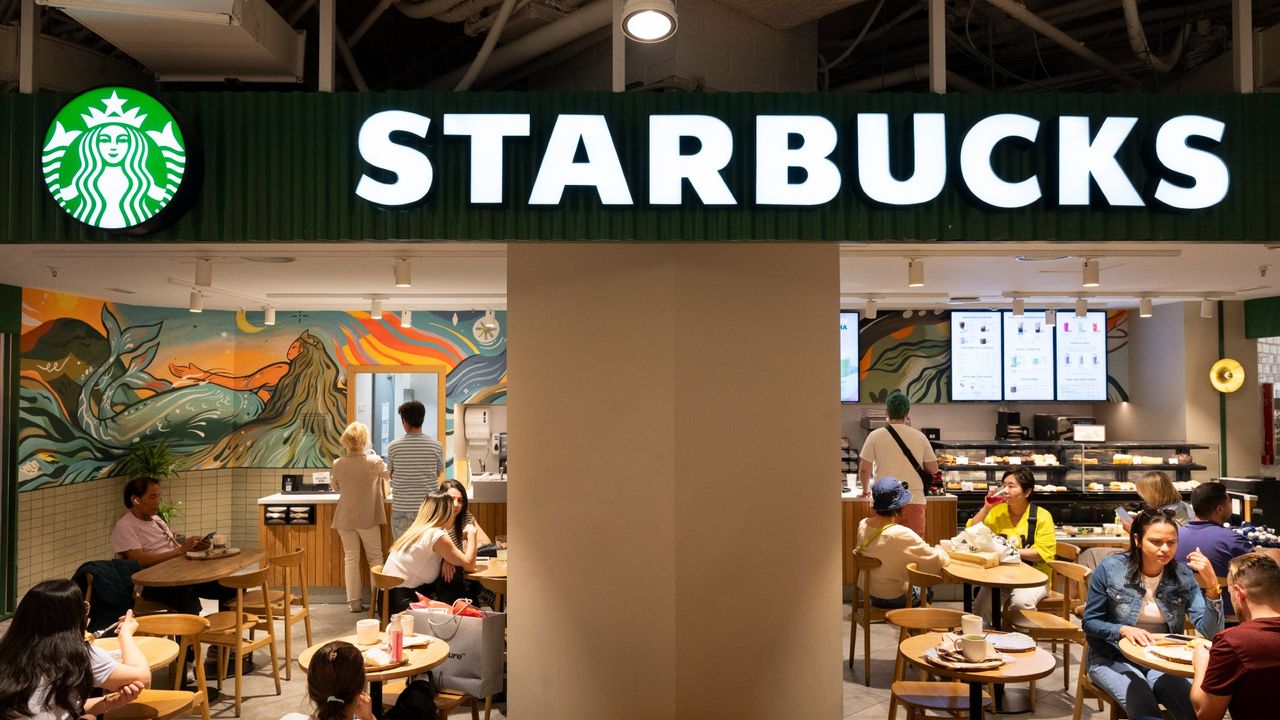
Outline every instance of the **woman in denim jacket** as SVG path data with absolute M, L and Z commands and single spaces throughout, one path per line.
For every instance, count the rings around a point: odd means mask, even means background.
M 1178 527 L 1172 513 L 1162 509 L 1149 508 L 1140 512 L 1133 524 L 1129 551 L 1104 558 L 1091 578 L 1083 622 L 1089 648 L 1089 676 L 1094 684 L 1111 695 L 1130 717 L 1161 716 L 1159 705 L 1163 705 L 1177 720 L 1194 720 L 1195 714 L 1189 698 L 1190 682 L 1133 664 L 1121 655 L 1117 644 L 1122 637 L 1142 647 L 1153 643 L 1152 633 L 1182 632 L 1188 615 L 1201 636 L 1211 638 L 1224 628 L 1217 579 L 1206 557 L 1197 549 L 1187 556 L 1187 568 L 1173 561 L 1177 549 Z M 1194 575 L 1204 577 L 1210 590 L 1202 592 Z

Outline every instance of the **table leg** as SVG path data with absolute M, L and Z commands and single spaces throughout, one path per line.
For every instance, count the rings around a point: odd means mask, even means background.
M 973 720 L 982 720 L 983 716 L 983 688 L 981 683 L 970 682 L 969 684 L 969 702 L 970 718 Z
M 369 693 L 373 713 L 375 717 L 380 719 L 383 717 L 382 688 L 382 683 L 379 681 L 371 681 L 369 685 Z
M 967 614 L 972 614 L 972 586 L 966 582 L 963 586 L 963 595 L 962 599 L 964 612 Z
M 1002 630 L 1002 594 L 1000 589 L 992 586 L 990 589 L 992 609 L 991 612 L 992 629 L 998 631 Z

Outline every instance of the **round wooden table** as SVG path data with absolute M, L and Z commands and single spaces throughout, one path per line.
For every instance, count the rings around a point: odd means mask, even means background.
M 477 561 L 477 571 L 467 574 L 467 578 L 477 580 L 481 585 L 495 593 L 497 598 L 495 610 L 502 611 L 504 603 L 507 585 L 507 563 L 497 561 L 494 557 L 483 563 Z
M 134 701 L 126 705 L 108 712 L 105 717 L 109 720 L 167 720 L 186 713 L 192 709 L 197 693 L 186 691 L 158 690 L 148 689 L 142 691 Z
M 152 671 L 165 667 L 171 664 L 177 659 L 179 648 L 177 643 L 167 638 L 146 636 L 134 636 L 134 641 L 147 660 Z M 120 649 L 119 637 L 111 636 L 101 638 L 93 641 L 94 646 L 109 653 L 118 653 Z
M 423 673 L 440 665 L 448 658 L 449 648 L 448 643 L 437 638 L 431 638 L 426 645 L 403 649 L 407 662 L 393 668 L 376 672 L 366 672 L 366 679 L 369 683 L 371 703 L 375 716 L 382 717 L 382 682 L 414 676 Z M 308 648 L 299 655 L 298 662 L 303 671 L 307 672 L 313 655 L 323 646 L 335 640 L 345 641 L 363 651 L 376 646 L 359 644 L 354 634 L 320 642 Z M 385 644 L 386 639 L 385 633 L 380 633 L 378 644 Z M 424 637 L 420 632 L 413 638 Z
M 943 568 L 944 574 L 966 585 L 964 595 L 964 607 L 966 612 L 971 612 L 970 585 L 977 585 L 990 588 L 992 592 L 992 628 L 1001 631 L 1002 590 L 1035 587 L 1047 584 L 1049 578 L 1043 572 L 1025 563 L 1011 564 L 1001 564 L 994 567 L 986 568 L 972 563 L 953 561 Z
M 134 584 L 146 587 L 173 587 L 195 585 L 216 581 L 230 576 L 247 567 L 258 564 L 264 560 L 265 555 L 260 549 L 246 548 L 236 554 L 210 559 L 192 559 L 182 556 L 170 559 L 136 572 L 132 577 Z
M 1194 677 L 1193 665 L 1189 663 L 1182 663 L 1158 657 L 1148 652 L 1151 646 L 1145 647 L 1140 646 L 1125 638 L 1121 638 L 1119 642 L 1119 649 L 1124 657 L 1137 665 L 1162 672 L 1168 675 L 1189 679 Z M 1164 635 L 1152 635 L 1158 639 Z
M 1052 673 L 1056 666 L 1056 660 L 1052 654 L 1038 647 L 1026 652 L 1002 653 L 1016 659 L 992 670 L 977 671 L 952 669 L 933 664 L 924 658 L 924 652 L 937 646 L 943 641 L 944 633 L 926 633 L 906 639 L 900 644 L 899 653 L 909 663 L 925 670 L 931 674 L 964 682 L 969 685 L 970 718 L 980 720 L 983 716 L 982 687 L 987 684 L 1027 682 L 1045 677 Z

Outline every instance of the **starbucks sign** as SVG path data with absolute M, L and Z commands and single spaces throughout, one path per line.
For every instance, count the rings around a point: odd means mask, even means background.
M 190 179 L 187 141 L 177 120 L 164 105 L 146 93 L 130 87 L 101 87 L 83 93 L 62 107 L 48 127 L 40 157 L 44 181 L 54 201 L 67 213 L 85 225 L 109 231 L 141 233 L 159 229 L 165 216 Z

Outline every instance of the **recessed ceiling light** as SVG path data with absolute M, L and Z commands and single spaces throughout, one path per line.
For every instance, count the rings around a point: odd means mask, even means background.
M 120 288 L 109 287 L 105 289 L 112 292 L 124 294 L 136 294 L 136 292 L 131 290 Z
M 1014 257 L 1015 260 L 1021 262 L 1051 262 L 1069 259 L 1073 256 L 1068 255 L 1062 256 L 1037 256 L 1019 255 Z
M 955 296 L 949 298 L 947 302 L 952 305 L 970 304 L 979 302 L 980 298 L 976 296 Z
M 271 264 L 284 264 L 294 262 L 297 258 L 286 256 L 241 256 L 241 260 L 248 262 Z

